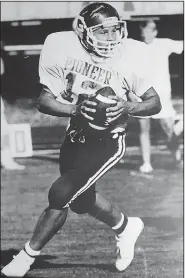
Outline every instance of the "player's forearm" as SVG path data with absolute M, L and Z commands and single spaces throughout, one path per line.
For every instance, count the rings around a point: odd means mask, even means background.
M 57 101 L 53 98 L 47 97 L 43 99 L 42 98 L 38 100 L 37 106 L 39 111 L 42 113 L 54 116 L 63 117 L 71 117 L 76 114 L 76 105 L 70 104 L 64 104 Z
M 157 114 L 159 113 L 161 109 L 161 105 L 160 100 L 158 96 L 154 96 L 147 99 L 142 101 L 144 102 L 127 102 L 128 108 L 128 114 L 132 115 L 133 116 L 148 116 L 152 115 Z

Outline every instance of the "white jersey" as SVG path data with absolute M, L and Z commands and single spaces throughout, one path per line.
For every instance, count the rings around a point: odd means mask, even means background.
M 171 98 L 171 86 L 169 68 L 169 56 L 173 53 L 180 54 L 183 50 L 183 42 L 181 41 L 175 41 L 171 39 L 165 38 L 155 38 L 152 43 L 148 44 L 148 49 L 150 56 L 151 69 L 155 82 L 155 87 L 161 99 L 161 100 Z
M 49 35 L 46 39 L 40 57 L 39 69 L 40 83 L 48 87 L 55 96 L 57 100 L 63 103 L 69 103 L 76 104 L 78 100 L 79 95 L 84 94 L 94 94 L 100 87 L 111 86 L 117 96 L 127 100 L 126 92 L 130 91 L 140 97 L 150 88 L 152 87 L 152 84 L 148 77 L 149 71 L 147 65 L 148 58 L 147 57 L 147 45 L 141 42 L 130 39 L 125 40 L 122 46 L 121 55 L 113 58 L 104 60 L 98 63 L 93 61 L 91 57 L 83 48 L 80 43 L 78 38 L 74 32 L 59 32 Z

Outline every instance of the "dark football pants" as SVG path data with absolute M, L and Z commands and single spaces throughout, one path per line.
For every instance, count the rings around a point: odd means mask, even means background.
M 49 196 L 50 205 L 54 204 L 61 208 L 70 206 L 72 210 L 74 206 L 80 202 L 84 206 L 88 205 L 90 199 L 95 198 L 95 182 L 101 177 L 121 159 L 124 154 L 125 150 L 125 134 L 120 134 L 117 138 L 101 139 L 87 140 L 83 143 L 77 142 L 71 142 L 68 136 L 61 147 L 59 160 L 60 166 L 61 177 L 53 184 Z M 53 196 L 55 197 L 53 200 Z

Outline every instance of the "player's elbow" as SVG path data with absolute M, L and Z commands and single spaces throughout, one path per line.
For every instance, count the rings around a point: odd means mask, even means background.
M 158 95 L 156 95 L 155 98 L 155 100 L 153 104 L 154 104 L 153 109 L 153 113 L 156 114 L 157 114 L 161 111 L 162 107 L 160 99 Z
M 42 112 L 42 102 L 40 96 L 37 101 L 37 108 L 39 112 Z
M 161 102 L 159 96 L 157 96 L 156 105 L 156 109 L 158 114 L 161 110 L 162 108 Z
M 37 101 L 37 108 L 39 112 L 43 113 L 47 112 L 44 110 L 46 110 L 46 106 L 45 101 L 42 96 L 40 96 Z
M 50 99 L 54 97 L 49 93 L 43 89 L 37 101 L 37 108 L 39 111 L 39 112 L 43 113 L 47 113 L 50 101 L 52 100 Z

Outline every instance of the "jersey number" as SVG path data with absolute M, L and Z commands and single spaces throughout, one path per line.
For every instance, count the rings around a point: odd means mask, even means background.
M 65 93 L 64 91 L 62 95 L 61 95 L 63 99 L 64 99 L 69 102 L 72 103 L 74 99 L 72 89 L 73 86 L 76 78 L 76 75 L 72 73 L 68 73 L 66 77 L 67 81 Z

